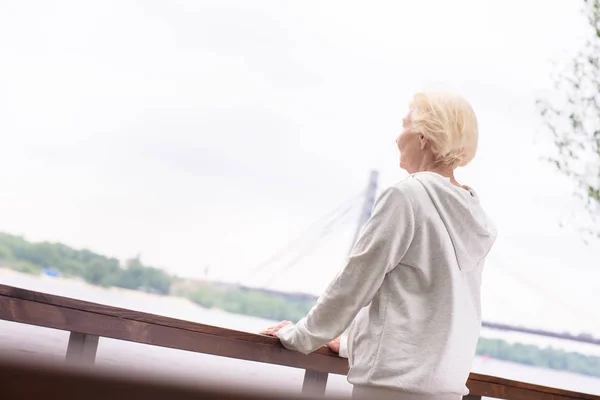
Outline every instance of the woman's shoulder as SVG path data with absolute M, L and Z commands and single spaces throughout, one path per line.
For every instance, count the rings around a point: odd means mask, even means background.
M 384 191 L 390 191 L 389 197 L 401 201 L 400 199 L 404 199 L 404 201 L 412 207 L 415 217 L 418 218 L 423 211 L 423 205 L 429 203 L 431 199 L 427 187 L 451 186 L 451 182 L 442 182 L 444 178 L 436 174 L 430 174 L 425 172 L 412 174 L 402 180 L 395 183 Z
M 426 193 L 425 189 L 423 185 L 420 180 L 421 178 L 428 179 L 428 177 L 422 177 L 416 174 L 413 174 L 402 180 L 397 182 L 389 188 L 394 191 L 399 192 L 406 196 L 410 201 L 416 200 L 417 197 L 421 196 Z
M 419 183 L 419 182 L 409 176 L 409 177 L 385 188 L 380 194 L 378 202 L 383 203 L 382 206 L 396 206 L 400 205 L 412 208 L 414 214 L 418 213 L 419 209 L 419 199 L 422 194 L 423 187 Z

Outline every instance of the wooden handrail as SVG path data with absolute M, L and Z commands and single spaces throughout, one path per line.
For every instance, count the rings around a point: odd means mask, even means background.
M 348 370 L 347 360 L 338 356 L 325 347 L 309 355 L 287 350 L 274 338 L 140 312 L 2 285 L 0 285 L 0 319 L 62 330 L 71 331 L 67 354 L 67 360 L 79 363 L 93 363 L 99 337 L 105 337 L 220 356 L 306 369 L 304 392 L 318 394 L 324 393 L 328 373 L 345 375 Z M 575 399 L 600 400 L 600 396 L 574 392 L 479 374 L 471 373 L 467 385 L 470 390 L 470 399 L 484 396 L 510 400 L 541 399 Z
M 208 354 L 252 361 L 262 362 L 343 375 L 348 371 L 348 362 L 324 347 L 313 354 L 307 355 L 285 349 L 276 338 L 243 332 L 172 318 L 114 307 L 2 285 L 0 285 L 0 293 L 2 304 L 0 308 L 0 319 L 85 334 Z

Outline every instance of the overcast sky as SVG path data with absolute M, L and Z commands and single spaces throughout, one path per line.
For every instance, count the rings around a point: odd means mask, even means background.
M 550 86 L 551 60 L 565 60 L 584 39 L 578 0 L 485 1 L 473 0 L 392 2 L 220 0 L 210 1 L 0 1 L 0 183 L 0 230 L 35 240 L 58 241 L 123 259 L 141 253 L 143 262 L 186 276 L 201 276 L 208 264 L 213 279 L 237 280 L 338 204 L 364 188 L 371 168 L 381 172 L 381 188 L 403 179 L 394 142 L 412 92 L 437 86 L 459 91 L 471 101 L 480 121 L 480 148 L 474 163 L 457 173 L 460 182 L 474 186 L 501 232 L 484 274 L 484 316 L 491 319 L 600 333 L 600 321 L 591 304 L 598 304 L 600 245 L 584 246 L 574 228 L 561 229 L 557 223 L 578 210 L 568 182 L 540 160 L 549 144 L 534 106 L 536 96 Z M 270 282 L 274 288 L 319 293 L 342 265 L 356 225 L 352 216 L 323 240 L 289 272 Z M 253 277 L 256 285 L 270 280 L 267 274 Z

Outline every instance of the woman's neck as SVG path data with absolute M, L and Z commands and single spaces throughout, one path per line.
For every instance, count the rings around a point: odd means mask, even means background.
M 454 170 L 451 168 L 445 166 L 435 165 L 432 163 L 424 167 L 422 171 L 432 172 L 442 176 L 449 179 L 452 184 L 459 187 L 464 188 L 459 182 L 457 182 L 454 176 Z

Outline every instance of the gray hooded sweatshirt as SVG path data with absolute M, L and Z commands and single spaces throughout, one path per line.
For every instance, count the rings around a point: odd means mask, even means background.
M 284 347 L 307 354 L 316 350 L 342 334 L 349 325 L 347 351 L 350 367 L 348 382 L 361 387 L 386 388 L 428 397 L 432 395 L 468 395 L 466 384 L 476 349 L 481 323 L 480 286 L 484 261 L 496 238 L 496 230 L 481 206 L 474 189 L 456 187 L 447 179 L 433 172 L 420 172 L 385 190 L 376 201 L 372 213 L 350 255 L 346 265 L 330 284 L 306 317 L 293 326 L 284 327 L 278 334 Z

